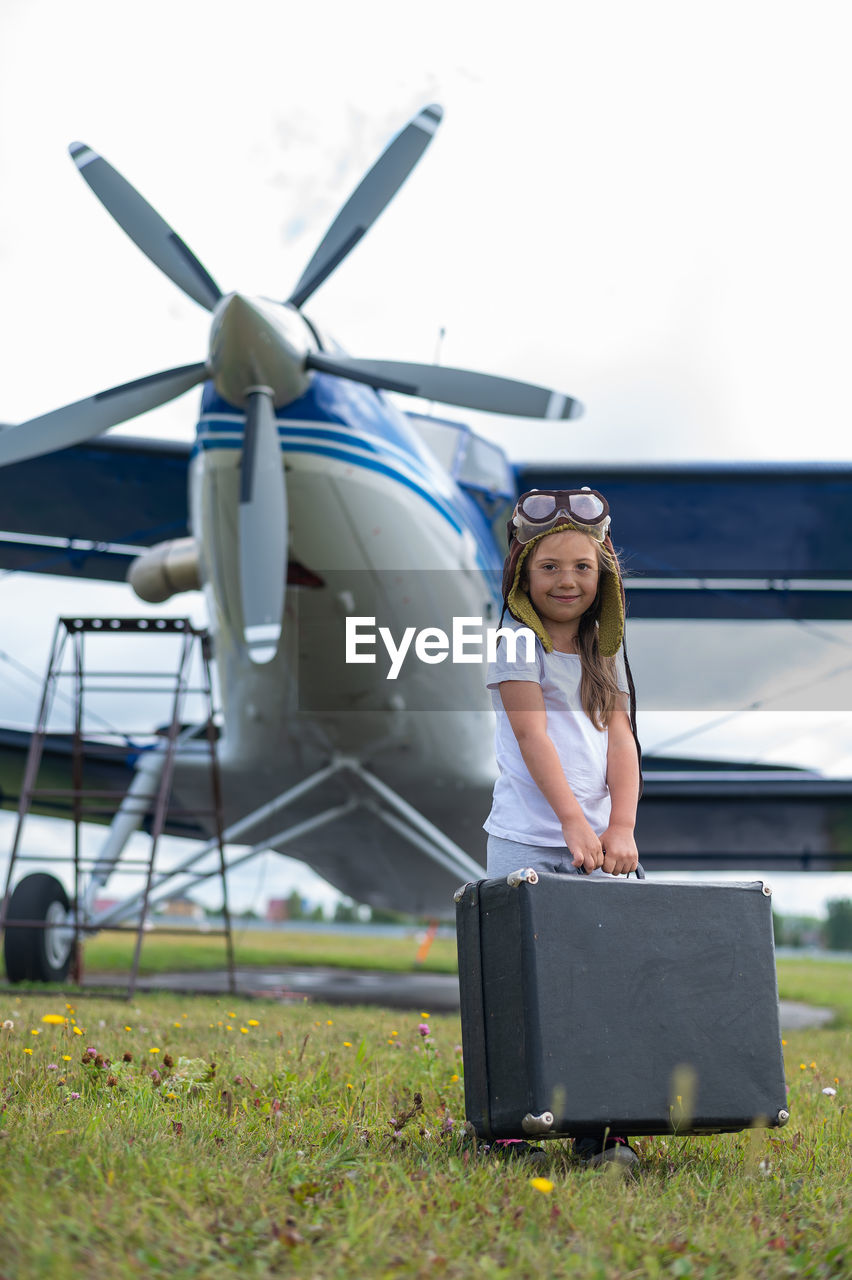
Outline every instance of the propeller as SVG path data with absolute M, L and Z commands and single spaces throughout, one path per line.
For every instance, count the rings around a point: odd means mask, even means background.
M 223 296 L 219 287 L 185 243 L 130 183 L 125 180 L 104 158 L 81 141 L 69 145 L 69 153 L 85 181 L 118 224 L 137 245 L 178 287 L 208 310 L 212 310 Z
M 419 112 L 393 140 L 361 181 L 353 194 L 339 212 L 302 274 L 288 302 L 299 309 L 356 245 L 393 197 L 425 151 L 443 118 L 443 109 L 435 103 Z
M 83 142 L 72 143 L 69 151 L 84 180 L 123 230 L 174 283 L 213 315 L 207 361 L 165 371 L 124 384 L 0 432 L 0 466 L 83 442 L 124 421 L 162 405 L 210 377 L 223 399 L 246 408 L 239 506 L 239 570 L 246 646 L 255 662 L 269 661 L 280 639 L 287 568 L 287 495 L 275 414 L 275 407 L 293 402 L 308 386 L 308 371 L 315 370 L 369 385 L 471 409 L 529 417 L 563 419 L 579 416 L 580 402 L 544 387 L 465 370 L 403 362 L 359 359 L 317 352 L 314 332 L 298 312 L 375 222 L 423 154 L 442 121 L 442 108 L 434 104 L 421 110 L 393 140 L 359 184 L 328 229 L 285 305 L 223 292 L 178 234 L 107 161 Z
M 287 498 L 271 387 L 257 386 L 249 388 L 242 460 L 239 505 L 239 557 L 244 636 L 252 658 L 261 664 L 274 656 L 280 639 L 287 568 Z
M 495 413 L 546 419 L 572 419 L 582 414 L 582 403 L 564 394 L 530 383 L 450 367 L 393 361 L 380 361 L 340 356 L 330 358 L 313 353 L 306 356 L 305 367 L 329 373 L 381 389 L 400 392 L 461 407 Z
M 160 372 L 101 392 L 92 396 L 4 430 L 0 434 L 0 465 L 8 465 L 84 442 L 102 433 L 111 427 L 167 403 L 205 380 L 209 371 L 205 362 Z

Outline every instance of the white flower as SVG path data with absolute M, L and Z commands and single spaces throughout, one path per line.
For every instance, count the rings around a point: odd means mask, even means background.
M 14 1029 L 14 1024 L 13 1020 L 5 1019 L 2 1025 L 2 1030 L 10 1031 Z
M 836 1088 L 830 1087 L 826 1087 L 822 1089 L 822 1093 L 828 1096 L 835 1096 L 837 1092 Z

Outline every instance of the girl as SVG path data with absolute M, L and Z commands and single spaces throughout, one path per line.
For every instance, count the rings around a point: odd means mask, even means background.
M 640 755 L 635 729 L 635 697 L 623 650 L 624 594 L 615 553 L 610 539 L 608 506 L 601 494 L 587 489 L 575 491 L 533 491 L 520 496 L 509 525 L 509 549 L 503 575 L 504 612 L 511 615 L 510 629 L 529 628 L 536 634 L 535 653 L 528 661 L 523 637 L 518 636 L 515 653 L 503 637 L 487 677 L 497 718 L 496 744 L 499 773 L 487 822 L 487 875 L 499 878 L 523 866 L 549 872 L 614 876 L 636 870 L 638 855 L 633 833 L 640 790 Z M 637 1158 L 622 1136 L 576 1139 L 573 1150 L 586 1164 L 614 1160 L 631 1165 Z M 524 1143 L 510 1144 L 519 1154 L 531 1151 Z

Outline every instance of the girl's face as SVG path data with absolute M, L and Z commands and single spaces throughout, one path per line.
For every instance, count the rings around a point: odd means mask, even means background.
M 594 603 L 597 594 L 600 571 L 596 541 L 589 535 L 571 530 L 548 535 L 535 545 L 525 565 L 529 596 L 533 606 L 545 625 L 578 624 L 581 617 Z M 576 625 L 571 630 L 576 634 Z

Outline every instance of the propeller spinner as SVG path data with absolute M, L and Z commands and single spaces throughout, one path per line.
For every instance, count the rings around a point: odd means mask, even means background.
M 391 200 L 429 144 L 442 119 L 442 108 L 433 104 L 420 111 L 391 142 L 335 218 L 285 304 L 224 293 L 178 234 L 111 165 L 84 143 L 73 143 L 69 150 L 83 178 L 129 237 L 181 290 L 213 314 L 208 358 L 206 362 L 160 372 L 103 392 L 0 432 L 0 466 L 89 440 L 116 425 L 166 403 L 210 377 L 222 398 L 246 409 L 239 512 L 239 554 L 244 640 L 254 661 L 267 662 L 277 650 L 282 625 L 287 565 L 287 496 L 274 409 L 297 399 L 308 387 L 312 369 L 373 386 L 468 408 L 536 418 L 573 418 L 583 410 L 579 402 L 548 388 L 463 370 L 421 364 L 323 355 L 298 310 L 356 245 Z

